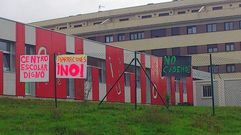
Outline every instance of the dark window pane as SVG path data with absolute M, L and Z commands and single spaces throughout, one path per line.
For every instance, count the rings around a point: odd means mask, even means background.
M 161 57 L 167 55 L 167 49 L 158 49 L 156 50 L 152 50 L 151 53 L 153 55 Z
M 89 37 L 86 39 L 89 39 L 95 41 L 96 41 L 96 37 Z
M 101 22 L 97 22 L 93 23 L 93 25 L 97 25 L 103 23 Z
M 178 35 L 180 35 L 180 28 L 178 27 L 174 27 L 170 30 L 172 30 L 172 34 L 173 36 Z
M 208 24 L 207 27 L 207 32 L 216 32 L 217 30 L 217 25 L 215 24 Z
M 67 29 L 67 26 L 62 26 L 64 27 L 59 27 L 59 30 Z
M 4 52 L 4 71 L 10 71 L 10 54 L 5 54 Z
M 226 72 L 228 73 L 235 72 L 236 68 L 234 64 L 229 64 L 227 65 L 226 66 Z
M 209 53 L 218 52 L 218 48 L 216 44 L 214 45 L 208 45 L 207 48 L 207 52 Z
M 125 34 L 118 34 L 118 41 L 124 41 L 125 39 Z
M 123 19 L 119 19 L 119 21 L 128 21 L 130 19 L 128 18 L 121 18 Z
M 166 29 L 159 29 L 157 30 L 152 30 L 151 32 L 151 36 L 152 38 L 157 37 L 165 37 L 166 35 Z
M 213 7 L 213 10 L 222 10 L 224 8 L 221 6 L 216 6 L 218 7 Z
M 241 21 L 239 21 L 239 27 L 241 30 Z
M 151 15 L 146 15 L 141 17 L 143 19 L 151 18 L 153 16 Z
M 235 29 L 234 28 L 234 26 L 233 22 L 226 22 L 225 24 L 224 22 L 225 28 L 226 31 L 231 30 Z
M 34 55 L 35 53 L 35 46 L 31 45 L 25 45 L 25 54 L 28 55 Z
M 160 13 L 159 16 L 169 16 L 169 13 Z
M 0 41 L 0 50 L 9 52 L 10 50 L 10 44 L 9 46 L 8 42 Z
M 219 66 L 217 65 L 213 65 L 213 73 L 218 73 L 219 71 Z M 212 73 L 211 72 L 211 66 L 208 66 L 208 72 Z
M 130 33 L 130 40 L 134 40 L 143 39 L 144 37 L 144 32 L 132 32 L 134 33 Z
M 187 29 L 187 33 L 190 34 L 196 34 L 197 33 L 197 29 L 196 26 L 188 26 Z
M 110 43 L 114 41 L 114 39 L 113 35 L 109 35 L 105 36 L 105 41 L 106 43 Z
M 185 14 L 187 12 L 185 11 L 179 11 L 178 14 Z
M 180 48 L 178 47 L 176 48 L 172 48 L 172 54 L 178 56 L 180 56 Z
M 203 86 L 203 97 L 212 97 L 212 90 L 211 85 L 205 85 L 207 86 Z
M 225 44 L 225 51 L 235 51 L 235 47 L 234 43 L 229 43 Z
M 191 11 L 193 13 L 197 13 L 199 10 L 200 9 L 195 9 Z
M 196 54 L 197 52 L 197 46 L 192 46 L 188 47 L 188 54 Z

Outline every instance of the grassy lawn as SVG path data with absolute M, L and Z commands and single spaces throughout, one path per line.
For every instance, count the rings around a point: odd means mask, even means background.
M 129 104 L 110 104 L 104 103 L 99 107 L 97 103 L 83 102 L 59 102 L 59 107 L 55 110 L 53 101 L 31 100 L 0 98 L 0 135 L 17 135 L 21 134 L 32 135 L 34 134 L 55 135 L 163 135 L 198 135 L 200 134 L 205 135 L 214 134 L 241 135 L 241 107 L 221 107 L 216 109 L 216 117 L 211 117 L 211 108 L 207 107 L 170 107 L 169 111 L 162 106 L 138 106 L 138 110 L 134 110 L 134 106 Z

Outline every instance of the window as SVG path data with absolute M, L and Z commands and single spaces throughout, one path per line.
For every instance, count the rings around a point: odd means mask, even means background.
M 180 35 L 180 28 L 178 27 L 174 27 L 171 29 L 172 33 L 173 36 L 178 35 Z
M 195 26 L 188 26 L 187 29 L 187 33 L 190 34 L 196 34 L 197 32 L 197 27 Z
M 103 23 L 101 22 L 94 22 L 93 25 L 97 25 Z
M 99 75 L 99 82 L 101 83 L 105 83 L 106 81 L 106 75 L 105 77 L 106 73 L 106 70 L 105 61 L 101 60 L 98 60 Z
M 209 53 L 218 52 L 218 50 L 217 45 L 208 45 L 207 48 L 207 52 Z
M 211 85 L 204 85 L 203 88 L 203 97 L 212 97 L 212 90 Z
M 81 24 L 77 24 L 79 25 L 74 25 L 74 28 L 82 27 L 84 25 Z
M 92 78 L 91 67 L 88 66 L 87 69 L 87 75 L 85 79 L 85 81 L 92 82 Z
M 225 28 L 226 31 L 231 30 L 235 29 L 234 28 L 234 26 L 233 22 L 226 22 L 225 24 L 224 22 Z
M 119 21 L 128 21 L 130 19 L 128 18 L 123 18 L 119 19 Z
M 196 54 L 197 52 L 197 46 L 191 46 L 187 48 L 188 50 L 188 54 Z
M 226 72 L 228 73 L 235 72 L 236 68 L 234 64 L 229 64 L 227 65 L 226 66 Z
M 239 21 L 239 27 L 241 30 L 241 21 Z
M 124 83 L 125 81 L 125 86 L 130 86 L 130 73 L 125 73 L 124 76 L 125 80 Z
M 190 12 L 195 13 L 196 13 L 200 10 L 198 9 L 194 9 Z
M 132 32 L 134 33 L 130 33 L 130 40 L 134 40 L 143 39 L 144 37 L 144 32 Z
M 141 17 L 143 19 L 151 18 L 153 16 L 151 15 L 146 15 Z
M 213 65 L 213 73 L 218 73 L 219 71 L 219 66 L 217 65 Z M 208 72 L 211 73 L 211 66 L 208 66 Z
M 228 43 L 226 44 L 225 45 L 225 51 L 234 51 L 235 50 L 235 46 L 234 43 Z
M 167 12 L 165 13 L 160 13 L 159 16 L 169 16 L 169 13 Z
M 67 29 L 67 26 L 63 26 L 65 27 L 59 27 L 59 30 Z
M 180 47 L 176 47 L 178 48 L 172 48 L 172 54 L 176 56 L 180 56 Z
M 35 46 L 31 45 L 25 45 L 25 54 L 28 55 L 34 55 L 35 53 Z
M 151 36 L 152 38 L 159 37 L 165 37 L 166 35 L 166 29 L 160 29 L 156 30 L 151 30 Z
M 163 56 L 167 55 L 167 49 L 159 49 L 155 50 L 152 50 L 151 53 L 153 55 L 162 57 Z
M 114 39 L 113 35 L 108 35 L 106 36 L 105 37 L 105 43 L 110 43 L 114 41 Z
M 216 6 L 218 7 L 214 7 L 211 9 L 216 10 L 222 10 L 224 8 L 221 6 Z
M 215 24 L 207 24 L 207 32 L 216 32 L 217 30 L 217 25 Z
M 12 42 L 6 41 L 4 41 L 0 40 L 0 50 L 4 51 L 3 52 L 3 57 L 4 71 L 15 71 L 15 57 L 14 52 L 15 54 L 15 49 Z
M 0 50 L 7 52 L 11 51 L 10 50 L 10 46 L 7 42 L 1 41 L 0 42 Z
M 187 12 L 185 11 L 178 11 L 178 14 L 185 14 Z
M 118 41 L 124 41 L 125 39 L 125 34 L 118 34 Z

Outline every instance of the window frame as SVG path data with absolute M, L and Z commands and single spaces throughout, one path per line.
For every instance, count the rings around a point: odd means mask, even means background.
M 218 52 L 218 45 L 214 44 L 212 45 L 207 45 L 207 52 L 209 53 L 213 53 Z
M 187 53 L 191 55 L 192 54 L 197 54 L 198 52 L 198 47 L 196 46 L 188 46 L 187 49 Z
M 110 43 L 114 42 L 114 35 L 106 35 L 105 38 L 105 43 Z
M 225 22 L 224 25 L 224 30 L 227 31 L 234 30 L 234 22 Z
M 118 40 L 119 42 L 127 40 L 126 39 L 125 33 L 121 33 L 119 34 L 118 35 Z
M 187 34 L 197 34 L 197 26 L 187 26 Z
M 228 52 L 235 51 L 235 44 L 233 43 L 226 43 L 225 46 L 225 52 Z
M 208 34 L 210 32 L 217 32 L 217 24 L 215 23 L 211 23 L 213 24 L 208 24 L 206 25 L 207 29 Z M 210 27 L 209 28 L 209 26 L 210 26 Z
M 228 73 L 232 73 L 236 72 L 236 65 L 234 64 L 227 64 L 226 67 L 226 72 Z
M 133 32 L 129 33 L 130 40 L 140 40 L 145 38 L 145 34 L 144 31 L 139 31 L 141 32 Z
M 212 89 L 211 84 L 207 84 L 209 85 L 203 85 L 202 90 L 202 97 L 205 98 L 212 98 Z

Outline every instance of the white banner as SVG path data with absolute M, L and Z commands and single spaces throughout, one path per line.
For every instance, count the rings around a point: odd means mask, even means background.
M 49 82 L 49 55 L 21 55 L 20 58 L 20 82 Z
M 87 56 L 85 55 L 58 55 L 56 59 L 56 78 L 86 78 L 87 72 Z

